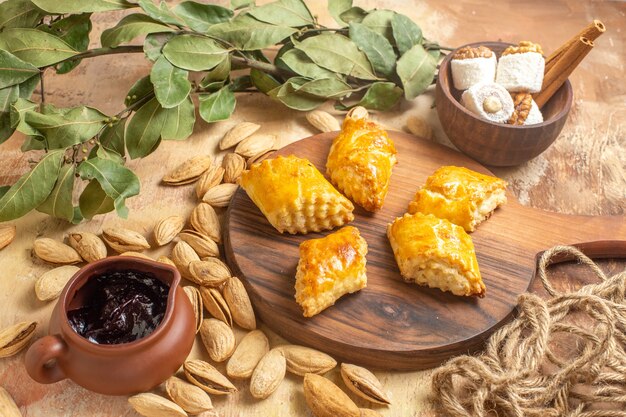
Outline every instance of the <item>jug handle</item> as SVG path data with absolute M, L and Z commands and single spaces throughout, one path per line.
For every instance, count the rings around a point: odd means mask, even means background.
M 31 345 L 26 354 L 25 359 L 25 366 L 28 373 L 36 382 L 47 384 L 57 382 L 66 378 L 66 375 L 58 365 L 57 361 L 60 357 L 64 356 L 67 350 L 67 345 L 58 335 L 49 335 L 41 338 Z

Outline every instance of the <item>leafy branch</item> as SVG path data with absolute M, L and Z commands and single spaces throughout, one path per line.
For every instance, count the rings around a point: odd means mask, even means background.
M 390 110 L 403 97 L 410 100 L 423 92 L 433 81 L 441 51 L 451 50 L 424 38 L 418 25 L 408 17 L 390 10 L 366 10 L 352 5 L 352 0 L 329 0 L 328 8 L 339 27 L 333 28 L 320 25 L 303 0 L 279 0 L 257 7 L 253 0 L 231 0 L 231 8 L 185 0 L 171 9 L 165 2 L 114 0 L 8 0 L 0 4 L 0 144 L 18 131 L 25 135 L 22 151 L 35 151 L 39 161 L 12 186 L 0 187 L 0 222 L 16 218 L 34 209 L 75 223 L 115 209 L 121 217 L 127 214 L 124 200 L 139 193 L 139 179 L 124 165 L 127 159 L 141 158 L 153 152 L 163 140 L 184 140 L 192 133 L 196 118 L 196 107 L 190 95 L 198 95 L 198 115 L 209 123 L 229 119 L 236 106 L 236 91 L 258 91 L 293 109 L 309 111 L 332 99 L 338 109 L 346 110 L 357 105 L 380 111 Z M 111 117 L 90 106 L 58 108 L 44 100 L 43 71 L 70 72 L 84 60 L 106 55 L 142 52 L 152 64 L 150 74 L 136 81 L 124 99 L 124 109 Z M 88 50 L 92 14 L 121 9 L 134 10 L 113 26 L 103 31 L 98 48 Z M 41 83 L 41 103 L 32 101 L 30 96 Z M 273 60 L 263 52 L 269 47 L 278 47 Z M 234 77 L 233 70 L 248 69 L 245 75 Z M 132 44 L 134 39 L 145 37 L 142 45 Z M 72 202 L 74 193 L 79 193 L 78 206 Z

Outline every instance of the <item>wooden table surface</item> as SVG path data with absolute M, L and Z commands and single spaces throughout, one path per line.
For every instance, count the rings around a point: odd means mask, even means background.
M 548 54 L 595 17 L 601 19 L 609 29 L 571 78 L 575 93 L 575 102 L 564 130 L 552 147 L 535 159 L 519 167 L 492 170 L 510 183 L 510 188 L 522 204 L 564 213 L 624 215 L 626 203 L 626 86 L 624 79 L 626 56 L 626 2 L 584 2 L 577 0 L 458 1 L 454 2 L 371 0 L 354 2 L 365 8 L 391 8 L 408 15 L 420 24 L 426 36 L 448 47 L 483 40 L 519 41 L 527 39 L 539 42 Z M 189 213 L 196 202 L 191 186 L 175 188 L 159 185 L 165 170 L 198 153 L 214 154 L 221 158 L 215 146 L 226 130 L 239 120 L 262 124 L 262 132 L 278 134 L 283 145 L 315 133 L 300 112 L 289 110 L 259 94 L 240 94 L 233 119 L 211 125 L 198 121 L 193 135 L 186 142 L 165 142 L 153 155 L 129 164 L 141 178 L 141 195 L 129 200 L 130 215 L 128 220 L 120 219 L 114 214 L 99 217 L 88 223 L 73 226 L 34 211 L 17 222 L 18 236 L 10 246 L 0 252 L 0 328 L 25 320 L 39 320 L 38 337 L 47 332 L 47 320 L 54 304 L 38 302 L 32 288 L 38 276 L 50 268 L 31 254 L 32 241 L 40 235 L 61 239 L 71 230 L 100 231 L 103 225 L 129 225 L 147 235 L 159 218 L 169 214 Z M 149 66 L 140 55 L 116 55 L 83 62 L 71 75 L 46 74 L 46 101 L 61 106 L 88 104 L 111 114 L 120 110 L 127 91 L 134 81 L 147 74 Z M 0 360 L 0 384 L 12 394 L 25 416 L 136 416 L 124 397 L 108 397 L 91 393 L 68 381 L 50 385 L 40 385 L 30 380 L 23 367 L 23 354 Z M 253 399 L 243 383 L 238 394 L 221 398 L 213 396 L 216 411 L 203 414 L 228 417 L 249 416 L 309 416 L 301 389 L 302 379 L 290 375 L 271 398 L 260 402 Z M 431 371 L 403 373 L 376 372 L 384 386 L 392 393 L 393 406 L 377 408 L 385 416 L 440 416 L 429 398 Z M 432 106 L 433 95 L 430 91 L 411 102 L 403 102 L 390 113 L 374 115 L 376 119 L 390 128 L 402 129 L 407 116 L 417 114 L 429 119 L 434 128 L 436 141 L 449 145 Z M 23 137 L 16 135 L 0 147 L 0 185 L 13 183 L 27 168 L 29 156 L 18 151 Z M 122 16 L 116 12 L 94 16 L 93 47 L 102 29 L 112 25 Z M 324 24 L 332 25 L 324 0 L 308 0 L 308 4 Z M 205 357 L 201 344 L 197 342 L 192 355 Z M 167 253 L 169 248 L 147 252 L 152 256 Z M 338 382 L 340 378 L 335 370 L 328 376 Z M 281 340 L 270 334 L 272 344 Z

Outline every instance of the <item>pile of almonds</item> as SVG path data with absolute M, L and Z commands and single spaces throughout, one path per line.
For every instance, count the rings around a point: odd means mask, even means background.
M 220 258 L 222 231 L 216 208 L 226 207 L 238 187 L 236 183 L 245 167 L 265 158 L 276 149 L 276 137 L 256 134 L 260 125 L 244 122 L 233 127 L 220 142 L 220 150 L 235 147 L 235 152 L 227 154 L 219 166 L 210 157 L 196 156 L 183 163 L 162 178 L 167 185 L 181 185 L 196 182 L 195 191 L 201 202 L 193 209 L 188 220 L 176 215 L 163 218 L 155 225 L 152 235 L 154 246 L 173 245 L 170 256 L 159 256 L 157 261 L 174 266 L 191 285 L 182 286 L 194 309 L 197 331 L 211 361 L 217 363 L 226 362 L 225 375 L 209 362 L 190 358 L 185 362 L 179 375 L 173 376 L 164 383 L 164 389 L 171 400 L 154 393 L 142 393 L 129 398 L 130 405 L 139 413 L 148 417 L 183 416 L 198 414 L 213 408 L 210 395 L 227 395 L 238 391 L 230 379 L 249 380 L 250 394 L 257 399 L 266 399 L 279 387 L 287 372 L 304 377 L 303 388 L 306 401 L 316 417 L 381 416 L 376 411 L 359 408 L 336 384 L 321 376 L 336 367 L 337 362 L 327 354 L 304 346 L 280 345 L 272 348 L 266 335 L 258 329 L 253 307 L 243 284 Z M 142 252 L 152 247 L 145 236 L 133 230 L 119 227 L 103 227 L 101 236 L 79 230 L 68 234 L 66 243 L 47 238 L 35 239 L 32 252 L 40 259 L 58 266 L 40 276 L 35 285 L 37 299 L 48 301 L 58 298 L 65 285 L 79 268 L 75 264 L 93 262 L 108 256 L 108 248 L 121 255 L 152 259 Z M 366 369 L 345 363 L 341 365 L 341 376 L 347 388 L 360 397 L 377 404 L 391 404 L 378 379 Z M 0 358 L 15 354 L 27 345 L 34 334 L 37 322 L 23 322 L 0 331 Z M 315 110 L 306 117 L 321 131 L 339 130 L 333 115 Z M 21 416 L 7 392 L 0 388 L 0 413 L 9 412 L 11 417 Z M 236 344 L 234 325 L 249 332 Z M 0 229 L 0 238 L 11 231 Z

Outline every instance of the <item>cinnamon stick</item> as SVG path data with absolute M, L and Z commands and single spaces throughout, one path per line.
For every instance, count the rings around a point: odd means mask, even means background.
M 583 37 L 591 41 L 594 41 L 607 30 L 606 28 L 600 20 L 595 19 L 588 25 L 580 31 L 580 32 L 565 43 L 555 51 L 546 59 L 545 72 L 546 73 L 552 68 L 565 52 L 578 42 L 581 37 Z
M 545 74 L 541 91 L 533 96 L 537 106 L 541 109 L 552 96 L 564 83 L 578 65 L 591 50 L 594 46 L 594 42 L 584 37 L 579 37 L 577 41 L 564 51 L 560 57 L 549 70 Z

